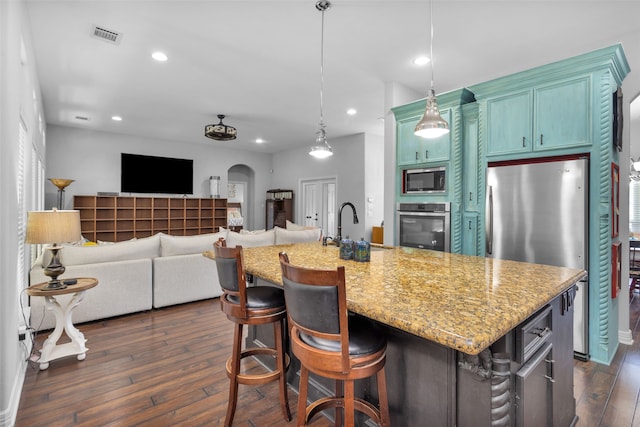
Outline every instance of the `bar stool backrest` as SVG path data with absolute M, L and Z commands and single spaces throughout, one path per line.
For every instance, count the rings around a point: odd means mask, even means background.
M 242 246 L 237 246 L 233 248 L 226 247 L 226 241 L 222 238 L 213 244 L 219 282 L 224 294 L 221 298 L 224 303 L 235 304 L 239 305 L 239 309 L 242 316 L 246 316 L 246 306 L 247 302 L 246 291 L 246 276 L 244 270 Z
M 323 348 L 323 340 L 337 341 L 341 350 L 336 356 L 335 362 L 341 365 L 340 369 L 345 373 L 349 368 L 349 351 L 348 312 L 346 304 L 345 271 L 342 265 L 335 270 L 317 270 L 294 266 L 290 264 L 287 254 L 283 252 L 279 254 L 282 273 L 282 278 L 289 321 L 297 330 L 313 338 L 319 348 Z

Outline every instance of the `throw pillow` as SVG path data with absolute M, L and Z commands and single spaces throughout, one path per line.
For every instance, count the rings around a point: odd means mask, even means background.
M 284 229 L 276 226 L 275 231 L 275 245 L 307 242 L 318 241 L 321 236 L 321 230 L 318 228 L 313 229 L 293 230 Z
M 243 247 L 253 247 L 274 245 L 275 239 L 275 231 L 272 229 L 258 234 L 241 234 L 237 232 L 229 231 L 227 239 L 227 247 L 234 247 L 240 245 Z

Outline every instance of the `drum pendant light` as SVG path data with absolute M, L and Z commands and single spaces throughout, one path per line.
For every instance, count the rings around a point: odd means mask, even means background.
M 316 134 L 316 145 L 312 147 L 309 153 L 311 156 L 322 159 L 333 155 L 332 149 L 327 140 L 326 135 L 325 126 L 323 118 L 323 56 L 324 34 L 324 13 L 332 4 L 328 1 L 318 1 L 315 6 L 317 10 L 322 13 L 321 28 L 321 38 L 320 61 L 320 115 L 319 128 Z
M 414 131 L 415 135 L 425 138 L 436 138 L 449 133 L 449 125 L 441 116 L 437 106 L 437 102 L 434 87 L 434 70 L 433 47 L 433 22 L 432 1 L 430 1 L 430 53 L 431 75 L 431 86 L 427 96 L 425 113 L 416 126 Z

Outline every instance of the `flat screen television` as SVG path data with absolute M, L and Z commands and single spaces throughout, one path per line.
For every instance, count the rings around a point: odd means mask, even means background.
M 193 160 L 142 155 L 137 154 L 121 153 L 121 192 L 136 193 L 185 194 L 193 194 Z

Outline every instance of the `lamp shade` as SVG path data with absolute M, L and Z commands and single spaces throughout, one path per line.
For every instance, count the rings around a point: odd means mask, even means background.
M 81 234 L 80 215 L 78 210 L 54 210 L 45 211 L 28 211 L 26 237 L 25 242 L 31 244 L 50 244 L 77 241 L 81 239 Z
M 427 103 L 425 112 L 422 118 L 415 127 L 415 135 L 426 138 L 437 138 L 449 132 L 449 125 L 442 117 L 438 109 L 436 98 L 432 88 L 427 99 Z

